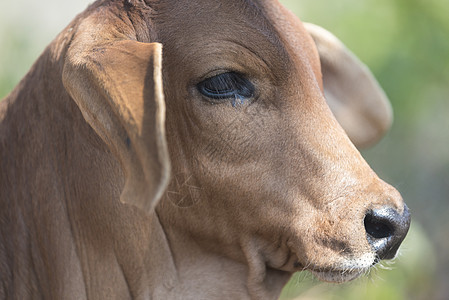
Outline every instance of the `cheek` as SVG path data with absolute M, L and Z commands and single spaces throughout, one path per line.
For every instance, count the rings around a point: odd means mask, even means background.
M 278 153 L 282 150 L 282 142 L 277 140 L 281 134 L 275 129 L 281 127 L 271 125 L 259 114 L 256 118 L 249 109 L 243 113 L 237 108 L 229 113 L 234 113 L 234 118 L 227 119 L 211 118 L 208 125 L 202 125 L 201 139 L 196 142 L 195 157 L 195 175 L 204 187 L 204 191 L 210 191 L 208 196 L 215 201 L 218 197 L 222 202 L 239 204 L 239 211 L 249 210 L 253 214 L 258 214 L 258 210 L 264 208 L 265 212 L 277 211 L 280 201 L 287 198 L 285 193 L 288 189 L 282 189 L 283 182 L 279 173 L 279 158 L 283 156 Z
M 223 168 L 249 168 L 257 166 L 258 169 L 273 158 L 271 157 L 279 146 L 277 139 L 279 135 L 276 117 L 257 103 L 248 103 L 242 104 L 232 107 L 230 102 L 226 102 L 216 105 L 200 103 L 192 107 L 194 113 L 197 117 L 195 140 L 198 150 L 199 159 L 205 162 L 222 165 Z

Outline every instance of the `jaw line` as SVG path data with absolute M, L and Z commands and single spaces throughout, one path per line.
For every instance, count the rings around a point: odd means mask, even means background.
M 336 266 L 329 268 L 323 268 L 312 266 L 302 269 L 309 271 L 320 280 L 325 282 L 334 283 L 342 283 L 351 281 L 355 279 L 368 272 L 373 266 L 377 264 L 378 260 L 374 253 L 368 253 L 363 255 L 357 259 L 353 260 L 347 260 L 340 264 Z
M 275 267 L 271 266 L 277 269 L 288 272 L 292 274 L 296 272 L 308 271 L 310 272 L 321 281 L 331 283 L 343 283 L 355 280 L 361 276 L 369 273 L 369 270 L 380 262 L 380 260 L 374 252 L 367 252 L 356 258 L 354 257 L 350 258 L 344 257 L 337 263 L 333 263 L 327 266 L 323 265 L 317 265 L 312 262 L 305 263 L 305 264 L 300 261 L 298 256 L 295 251 L 290 250 L 288 258 L 283 265 Z M 294 248 L 289 245 L 289 249 Z M 290 265 L 292 269 L 288 267 Z

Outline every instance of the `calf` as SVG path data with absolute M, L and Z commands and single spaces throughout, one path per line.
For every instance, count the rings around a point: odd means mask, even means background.
M 375 175 L 348 137 L 360 146 L 371 144 L 389 127 L 391 116 L 388 101 L 367 69 L 328 32 L 314 25 L 304 25 L 276 1 L 256 0 L 100 0 L 93 4 L 58 35 L 11 94 L 0 104 L 0 298 L 37 299 L 276 299 L 293 272 L 308 270 L 324 281 L 345 282 L 356 278 L 382 259 L 392 259 L 409 228 L 410 216 L 398 192 Z M 325 99 L 325 95 L 346 132 L 334 117 Z

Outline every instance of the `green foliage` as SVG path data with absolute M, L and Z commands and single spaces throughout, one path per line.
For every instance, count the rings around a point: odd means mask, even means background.
M 1 45 L 0 50 L 0 64 L 1 68 L 0 75 L 0 99 L 7 95 L 25 74 L 27 68 L 31 65 L 33 57 L 29 53 L 31 47 L 32 49 L 32 44 L 29 36 L 23 34 L 23 32 L 19 32 L 13 28 L 10 24 L 6 24 L 0 28 Z

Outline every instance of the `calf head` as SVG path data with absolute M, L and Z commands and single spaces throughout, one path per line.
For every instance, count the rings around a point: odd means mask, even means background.
M 65 85 L 91 125 L 116 154 L 123 167 L 126 180 L 122 201 L 137 205 L 152 214 L 156 211 L 161 221 L 172 233 L 192 239 L 199 247 L 249 265 L 249 285 L 263 284 L 267 270 L 275 269 L 290 274 L 295 271 L 310 270 L 324 281 L 343 282 L 356 278 L 381 259 L 393 258 L 408 229 L 410 220 L 408 211 L 397 191 L 377 177 L 364 160 L 350 139 L 360 146 L 372 143 L 389 127 L 391 116 L 389 104 L 380 88 L 365 67 L 329 33 L 313 25 L 304 25 L 276 1 L 167 1 L 134 4 L 128 9 L 145 18 L 131 30 L 127 24 L 115 23 L 115 36 L 100 41 L 91 37 L 100 32 L 114 32 L 98 17 L 90 17 L 86 24 L 96 22 L 95 27 L 89 26 L 75 37 L 68 54 L 64 74 Z M 169 166 L 167 152 L 171 162 L 171 178 L 167 180 Z M 165 133 L 163 112 L 165 105 L 166 109 Z M 335 110 L 335 118 L 329 106 Z

